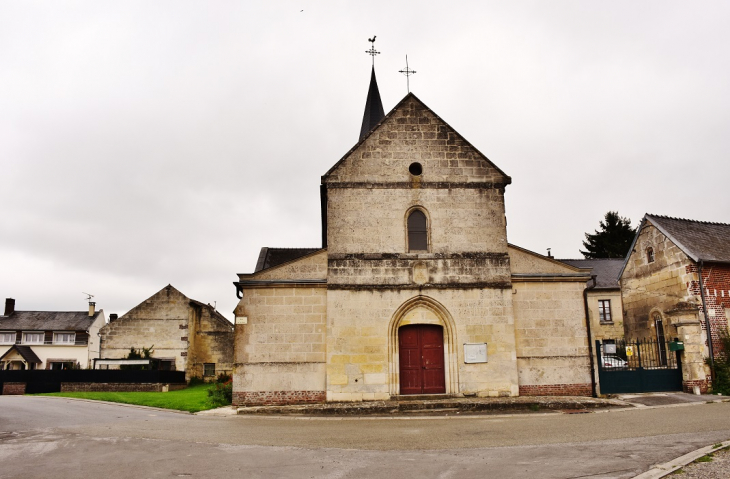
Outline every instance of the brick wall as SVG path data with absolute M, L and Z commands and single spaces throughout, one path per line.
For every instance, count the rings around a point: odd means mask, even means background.
M 722 265 L 704 264 L 702 271 L 703 285 L 705 289 L 704 293 L 708 316 L 712 329 L 713 350 L 716 357 L 721 354 L 723 349 L 720 336 L 723 332 L 728 333 L 728 321 L 727 312 L 730 308 L 730 265 Z M 698 269 L 696 264 L 686 265 L 686 272 L 691 275 L 692 279 L 686 282 L 687 291 L 696 296 L 699 304 L 703 330 L 706 330 L 706 323 L 701 302 Z
M 519 390 L 520 397 L 521 396 L 592 396 L 592 388 L 590 383 L 585 384 L 552 384 L 546 385 L 520 385 Z
M 24 395 L 26 388 L 26 383 L 9 382 L 3 383 L 2 395 Z
M 320 403 L 325 402 L 326 396 L 325 391 L 265 391 L 261 392 L 233 392 L 233 406 L 250 406 L 273 405 L 281 405 L 311 403 Z
M 61 392 L 163 392 L 183 389 L 187 386 L 183 384 L 139 383 L 61 383 Z

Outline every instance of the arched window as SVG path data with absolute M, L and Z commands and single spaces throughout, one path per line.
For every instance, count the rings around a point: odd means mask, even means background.
M 428 242 L 427 219 L 425 214 L 419 210 L 414 210 L 408 217 L 407 223 L 408 233 L 408 252 L 421 251 L 428 251 Z
M 654 261 L 654 251 L 652 247 L 648 247 L 646 250 L 646 254 L 647 262 L 649 263 L 653 263 Z

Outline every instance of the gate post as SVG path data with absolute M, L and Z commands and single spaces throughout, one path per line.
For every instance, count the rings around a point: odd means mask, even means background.
M 705 368 L 704 344 L 698 306 L 693 303 L 680 302 L 671 310 L 665 312 L 672 324 L 676 327 L 679 338 L 684 344 L 684 349 L 680 354 L 679 358 L 681 362 L 683 391 L 690 393 L 708 393 L 709 383 Z

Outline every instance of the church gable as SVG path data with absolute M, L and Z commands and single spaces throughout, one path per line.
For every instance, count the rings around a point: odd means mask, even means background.
M 508 252 L 510 260 L 510 265 L 512 274 L 528 275 L 532 274 L 536 275 L 555 274 L 563 275 L 568 274 L 587 274 L 586 270 L 568 265 L 555 260 L 533 252 L 510 244 L 508 248 Z
M 327 275 L 327 250 L 322 249 L 305 256 L 252 274 L 245 274 L 239 275 L 241 280 L 247 279 L 254 280 L 304 280 L 325 279 Z
M 352 183 L 400 183 L 409 185 L 416 178 L 425 183 L 482 183 L 502 186 L 510 183 L 511 179 L 424 104 L 414 94 L 408 94 L 380 123 L 376 128 L 360 142 L 323 176 L 323 184 Z M 415 173 L 408 168 L 415 163 L 420 164 L 421 172 Z

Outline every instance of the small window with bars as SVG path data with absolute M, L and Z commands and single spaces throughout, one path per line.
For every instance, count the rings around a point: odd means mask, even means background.
M 648 247 L 646 250 L 646 255 L 647 261 L 648 263 L 652 263 L 655 261 L 655 257 L 653 248 L 652 247 Z
M 211 377 L 215 376 L 215 363 L 204 363 L 204 377 Z
M 601 323 L 605 323 L 612 322 L 611 308 L 610 304 L 610 300 L 599 300 L 598 303 L 599 315 L 599 319 Z

